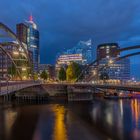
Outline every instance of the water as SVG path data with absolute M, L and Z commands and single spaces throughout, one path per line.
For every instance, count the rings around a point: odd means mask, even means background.
M 0 105 L 0 140 L 130 140 L 140 140 L 140 99 L 124 100 L 118 100 L 114 101 L 112 100 L 96 99 L 91 103 L 70 103 L 68 104 L 58 103 L 38 105 L 13 105 L 15 104 Z

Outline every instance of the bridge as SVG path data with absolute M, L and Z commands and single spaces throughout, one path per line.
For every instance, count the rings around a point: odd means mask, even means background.
M 113 92 L 114 93 L 118 92 L 118 93 L 123 91 L 127 91 L 127 93 L 133 94 L 133 92 L 140 92 L 140 83 L 127 83 L 113 84 L 105 83 L 95 84 L 87 82 L 79 82 L 77 83 L 58 83 L 52 84 L 54 83 L 48 84 L 42 84 L 42 85 L 44 88 L 49 94 L 49 95 L 57 98 L 57 96 L 63 96 L 61 95 L 67 96 L 69 102 L 70 101 L 90 101 L 92 100 L 94 95 L 98 95 L 96 93 L 97 89 L 100 94 L 100 92 L 103 93 L 105 96 L 105 93 L 109 93 Z
M 11 94 L 20 90 L 30 87 L 40 85 L 42 84 L 40 82 L 28 81 L 20 81 L 14 82 L 10 81 L 12 82 L 4 82 L 0 83 L 0 96 L 10 95 Z
M 96 88 L 107 89 L 113 89 L 117 90 L 132 91 L 136 91 L 140 92 L 140 83 L 138 84 L 135 83 L 131 84 L 125 84 L 127 83 L 121 84 L 123 83 L 119 84 L 108 84 L 110 83 L 106 84 L 99 84 L 85 83 L 78 83 L 74 84 L 71 84 L 72 87 L 77 87 L 75 88 L 81 87 L 85 89 L 87 88 L 98 89 Z
M 99 92 L 102 91 L 102 93 L 108 92 L 105 90 L 114 90 L 114 92 L 117 91 L 129 91 L 129 93 L 133 92 L 131 91 L 140 92 L 140 83 L 137 84 L 137 85 L 133 83 L 129 84 L 124 83 L 122 84 L 102 84 L 82 83 L 69 83 L 59 84 L 61 83 L 53 84 L 43 84 L 39 82 L 29 81 L 22 81 L 20 82 L 15 82 L 1 83 L 0 90 L 0 96 L 9 96 L 13 95 L 18 91 L 31 87 L 39 86 L 42 87 L 46 87 L 45 91 L 46 95 L 48 94 L 53 97 L 55 98 L 55 96 L 58 97 L 56 96 L 66 95 L 66 93 L 68 93 L 68 97 L 72 95 L 73 97 L 74 98 L 78 96 L 78 99 L 81 100 L 89 100 L 89 96 L 91 101 L 92 97 L 93 99 L 93 96 L 96 92 L 97 89 Z M 43 89 L 40 91 L 43 92 Z M 31 95 L 26 95 L 29 96 Z

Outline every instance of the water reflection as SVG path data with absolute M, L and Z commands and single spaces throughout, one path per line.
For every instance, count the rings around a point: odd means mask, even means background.
M 53 140 L 67 140 L 68 139 L 67 136 L 67 132 L 65 124 L 65 120 L 66 112 L 65 108 L 62 106 L 55 106 L 54 105 L 53 110 L 55 114 L 54 129 L 53 136 Z
M 9 140 L 67 140 L 86 140 L 84 139 L 92 140 L 93 138 L 98 140 L 107 140 L 108 138 L 114 140 L 140 140 L 140 100 L 136 99 L 128 100 L 104 100 L 98 99 L 90 103 L 65 104 L 57 104 L 35 105 L 19 106 L 15 108 L 10 107 L 2 110 L 0 110 L 0 139 L 4 140 L 4 136 L 10 136 Z
M 135 99 L 136 100 L 132 100 L 131 103 L 132 116 L 133 120 L 133 128 L 131 133 L 134 140 L 139 140 L 140 138 L 140 104 L 139 100 Z
M 5 123 L 5 133 L 7 137 L 8 140 L 9 138 L 11 129 L 13 125 L 14 124 L 17 117 L 17 112 L 12 110 L 8 110 L 10 109 L 6 110 L 4 113 Z
M 5 139 L 9 139 L 10 134 L 12 127 L 15 122 L 17 116 L 17 112 L 13 110 L 9 109 L 3 111 L 3 109 L 0 109 L 0 139 L 3 139 L 1 140 Z
M 134 100 L 132 100 L 131 103 L 132 116 L 134 119 L 135 125 L 138 129 L 138 124 L 140 116 L 140 107 L 138 103 L 138 100 L 136 99 Z
M 92 109 L 91 111 L 91 115 L 93 123 L 94 124 L 99 127 L 100 130 L 107 135 L 108 135 L 114 139 L 123 139 L 124 137 L 123 133 L 124 133 L 124 115 L 126 114 L 123 100 L 114 101 L 110 100 L 102 100 L 104 101 L 98 100 L 94 100 L 96 101 L 93 101 Z
M 45 139 L 52 140 L 65 140 L 69 139 L 67 137 L 67 131 L 65 121 L 66 113 L 66 109 L 63 105 L 59 105 L 55 104 L 54 105 L 50 105 L 42 106 L 41 105 L 40 110 L 41 108 L 39 118 L 37 123 L 36 128 L 33 135 L 33 140 L 47 140 Z

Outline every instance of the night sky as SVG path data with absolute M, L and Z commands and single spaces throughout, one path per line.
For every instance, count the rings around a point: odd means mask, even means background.
M 74 46 L 81 40 L 88 40 L 90 37 L 93 41 L 94 47 L 101 43 L 108 42 L 116 42 L 120 43 L 121 47 L 128 46 L 135 44 L 140 44 L 140 0 L 79 0 L 0 0 L 0 20 L 4 23 L 10 27 L 15 31 L 15 25 L 20 22 L 26 21 L 32 12 L 32 14 L 35 22 L 38 26 L 40 33 L 40 45 L 41 63 L 49 63 L 54 64 L 56 54 Z M 140 56 L 138 56 L 131 59 L 133 65 L 132 76 L 135 68 L 139 71 L 138 63 Z M 139 75 L 138 73 L 134 75 L 136 76 Z

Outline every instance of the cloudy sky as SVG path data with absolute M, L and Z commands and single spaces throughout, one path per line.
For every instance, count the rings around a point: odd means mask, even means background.
M 40 45 L 41 63 L 55 63 L 55 57 L 58 52 L 62 52 L 65 49 L 73 47 L 80 40 L 87 40 L 90 38 L 92 39 L 95 47 L 99 44 L 106 42 L 119 42 L 123 48 L 123 46 L 129 46 L 129 44 L 133 44 L 140 43 L 140 0 L 0 0 L 0 20 L 10 27 L 15 31 L 15 27 L 16 23 L 23 22 L 28 19 L 30 13 L 32 13 L 34 20 L 37 24 L 40 32 Z M 133 63 L 137 66 L 139 61 L 140 56 L 139 56 L 132 59 Z

